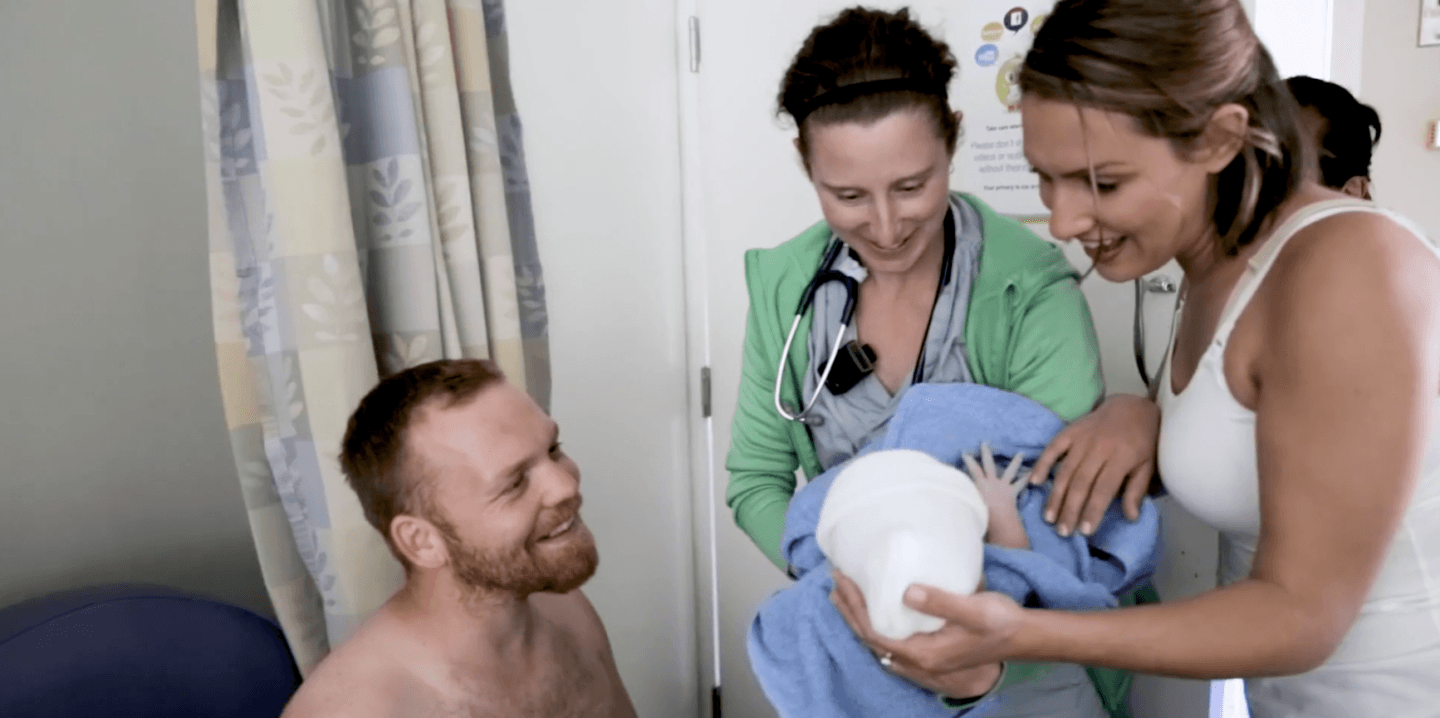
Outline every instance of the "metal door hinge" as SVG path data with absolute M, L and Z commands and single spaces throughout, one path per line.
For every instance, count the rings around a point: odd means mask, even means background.
M 691 73 L 698 73 L 700 62 L 700 38 L 699 19 L 695 16 L 688 17 L 689 35 L 689 65 Z
M 712 412 L 711 395 L 711 376 L 709 367 L 702 367 L 700 371 L 700 386 L 702 418 L 709 418 Z

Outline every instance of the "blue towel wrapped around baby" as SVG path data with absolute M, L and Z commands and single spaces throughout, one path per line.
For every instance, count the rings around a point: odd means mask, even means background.
M 763 603 L 749 630 L 748 649 L 752 667 L 764 692 L 783 718 L 846 716 L 852 718 L 937 718 L 956 715 L 929 692 L 883 669 L 868 648 L 856 637 L 828 598 L 833 586 L 829 566 L 816 541 L 815 530 L 825 497 L 843 463 L 818 476 L 795 494 L 789 507 L 781 549 L 798 580 Z M 1060 537 L 1041 517 L 1050 487 L 1049 483 L 1022 490 L 1017 502 L 1031 545 L 1027 551 L 986 544 L 984 574 L 988 590 L 1001 591 L 1023 604 L 1063 610 L 1112 609 L 1120 596 L 1144 584 L 1153 573 L 1160 549 L 1159 510 L 1146 498 L 1137 522 L 1126 521 L 1117 503 L 1110 507 L 1093 536 Z M 911 386 L 900 403 L 883 438 L 859 451 L 857 457 L 877 450 L 908 449 L 923 451 L 950 465 L 961 466 L 962 453 L 977 454 L 983 441 L 1001 461 L 1021 453 L 1036 458 L 1066 424 L 1046 408 L 1026 397 L 977 384 L 952 383 Z M 990 697 L 965 713 L 972 718 L 983 716 L 997 697 Z

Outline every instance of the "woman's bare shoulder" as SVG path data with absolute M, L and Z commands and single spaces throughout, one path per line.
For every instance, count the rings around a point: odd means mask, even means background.
M 1430 303 L 1440 290 L 1440 258 L 1429 241 L 1386 214 L 1372 211 L 1347 211 L 1326 217 L 1300 230 L 1281 251 L 1267 280 L 1276 288 L 1274 308 L 1283 315 L 1303 313 L 1317 297 L 1335 297 L 1369 306 L 1377 310 L 1397 309 L 1396 303 L 1405 304 L 1422 299 Z

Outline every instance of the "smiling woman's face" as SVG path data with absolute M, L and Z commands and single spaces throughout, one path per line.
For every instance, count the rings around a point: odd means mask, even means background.
M 1210 208 L 1211 163 L 1192 162 L 1178 155 L 1169 140 L 1142 133 L 1131 116 L 1027 95 L 1021 102 L 1025 155 L 1038 175 L 1042 201 L 1051 211 L 1050 231 L 1057 239 L 1081 241 L 1100 275 L 1115 282 L 1137 278 L 1162 267 L 1172 259 L 1210 251 L 1215 238 Z M 1093 167 L 1095 183 L 1092 187 L 1090 172 Z
M 818 195 L 827 223 L 858 255 L 871 272 L 904 273 L 914 266 L 933 244 L 941 241 L 948 200 L 948 171 L 950 156 L 933 120 L 920 108 L 898 110 L 873 122 L 850 121 L 808 127 L 810 177 Z

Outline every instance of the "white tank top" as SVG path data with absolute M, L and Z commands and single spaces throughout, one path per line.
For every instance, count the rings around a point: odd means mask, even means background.
M 1335 654 L 1321 668 L 1297 676 L 1246 680 L 1252 718 L 1303 716 L 1307 718 L 1440 716 L 1440 400 L 1437 396 L 1419 480 L 1381 570 L 1356 621 Z M 1361 211 L 1383 214 L 1408 229 L 1440 257 L 1440 247 L 1407 219 L 1360 200 L 1335 200 L 1308 205 L 1274 231 L 1267 243 L 1256 252 L 1224 308 L 1214 339 L 1205 350 L 1192 379 L 1178 395 L 1173 392 L 1169 355 L 1159 379 L 1158 403 L 1163 413 L 1157 460 L 1166 489 L 1181 506 L 1220 531 L 1219 581 L 1224 585 L 1247 577 L 1261 525 L 1254 413 L 1234 399 L 1224 373 L 1224 352 L 1233 327 L 1287 241 L 1303 227 L 1339 213 Z

